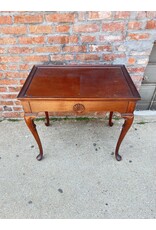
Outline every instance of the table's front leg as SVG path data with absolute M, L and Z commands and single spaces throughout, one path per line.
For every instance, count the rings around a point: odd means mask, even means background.
M 115 154 L 116 160 L 121 161 L 122 159 L 123 158 L 119 155 L 118 150 L 119 152 L 119 148 L 121 144 L 121 143 L 123 140 L 126 134 L 131 126 L 133 122 L 134 116 L 133 114 L 121 114 L 121 115 L 125 120 L 125 121 L 122 128 L 118 141 L 116 147 Z
M 36 159 L 40 161 L 43 157 L 43 151 L 41 142 L 37 131 L 36 126 L 34 123 L 34 120 L 35 116 L 29 115 L 25 115 L 24 118 L 27 125 L 34 137 L 38 145 L 40 153 L 36 158 Z

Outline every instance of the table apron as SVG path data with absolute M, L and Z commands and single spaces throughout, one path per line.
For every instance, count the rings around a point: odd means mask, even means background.
M 33 100 L 35 101 L 23 102 L 22 103 L 23 107 L 25 112 L 41 112 L 45 111 L 54 112 L 75 112 L 82 113 L 93 112 L 110 111 L 114 111 L 123 113 L 127 112 L 128 107 L 129 103 L 128 101 L 80 101 L 72 100 L 74 101 L 37 101 Z M 77 108 L 77 112 L 76 110 Z

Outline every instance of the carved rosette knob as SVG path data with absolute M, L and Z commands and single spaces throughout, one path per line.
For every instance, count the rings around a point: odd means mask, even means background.
M 73 110 L 77 113 L 83 113 L 85 109 L 84 105 L 80 104 L 76 104 L 73 106 Z

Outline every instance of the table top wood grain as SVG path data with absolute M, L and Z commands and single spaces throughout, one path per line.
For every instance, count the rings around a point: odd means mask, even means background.
M 18 96 L 19 99 L 26 98 L 63 98 L 77 98 L 81 99 L 85 98 L 108 99 L 122 100 L 121 99 L 127 100 L 128 99 L 135 100 L 139 100 L 140 96 L 135 86 L 124 65 L 115 65 L 87 66 L 82 65 L 80 66 L 43 66 L 38 65 L 33 67 L 21 91 Z

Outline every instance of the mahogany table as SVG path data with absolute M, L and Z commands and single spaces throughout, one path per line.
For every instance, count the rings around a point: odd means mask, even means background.
M 38 65 L 33 67 L 17 98 L 21 101 L 24 111 L 24 118 L 27 125 L 34 137 L 38 145 L 40 153 L 37 157 L 37 160 L 41 160 L 43 156 L 43 151 L 41 142 L 33 119 L 37 116 L 38 112 L 45 112 L 47 127 L 49 124 L 49 116 L 48 112 L 73 112 L 76 114 L 87 114 L 87 112 L 95 112 L 110 111 L 109 120 L 109 126 L 113 126 L 112 120 L 113 112 L 119 112 L 125 120 L 116 147 L 115 156 L 118 161 L 122 159 L 118 152 L 121 143 L 127 132 L 131 126 L 134 118 L 133 114 L 137 101 L 140 100 L 140 96 L 124 65 L 88 65 L 53 66 Z

